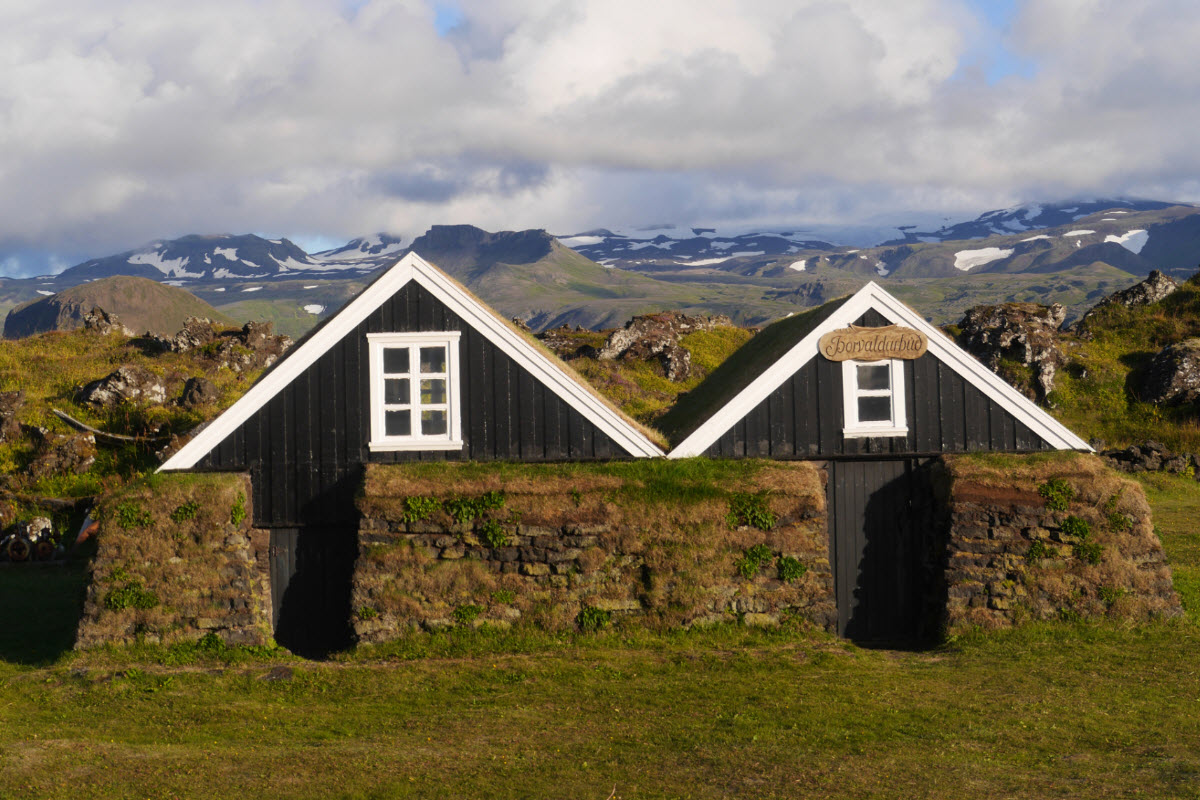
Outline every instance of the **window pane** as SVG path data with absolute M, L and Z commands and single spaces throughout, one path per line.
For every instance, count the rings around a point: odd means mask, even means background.
M 385 434 L 388 436 L 406 436 L 411 435 L 411 416 L 410 411 L 406 410 L 400 411 L 389 411 L 385 412 Z
M 874 422 L 891 421 L 891 398 L 887 396 L 878 396 L 874 397 L 858 397 L 859 422 Z
M 446 347 L 420 347 L 420 371 L 425 374 L 434 373 L 441 373 L 446 371 Z
M 858 387 L 860 391 L 873 390 L 886 390 L 890 388 L 890 367 L 884 363 L 883 365 L 867 365 L 858 367 Z
M 387 404 L 408 404 L 410 401 L 409 379 L 387 379 L 384 381 L 385 389 L 384 402 Z
M 421 382 L 421 403 L 425 405 L 434 405 L 446 403 L 446 381 L 442 379 L 423 379 Z
M 383 360 L 384 372 L 387 374 L 403 374 L 410 372 L 409 359 L 409 348 L 385 348 L 383 351 Z
M 426 410 L 421 412 L 421 427 L 423 435 L 444 435 L 447 431 L 447 412 L 443 410 Z

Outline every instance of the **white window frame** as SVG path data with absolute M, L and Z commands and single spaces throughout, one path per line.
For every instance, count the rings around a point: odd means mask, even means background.
M 905 402 L 904 361 L 896 358 L 872 361 L 847 360 L 842 362 L 844 421 L 843 435 L 848 438 L 907 436 L 908 431 Z M 860 421 L 858 417 L 859 397 L 888 396 L 891 401 L 890 420 Z M 859 390 L 857 368 L 861 366 L 889 366 L 889 390 Z
M 370 389 L 370 433 L 369 450 L 374 452 L 387 451 L 416 451 L 457 450 L 462 448 L 459 343 L 461 331 L 443 331 L 439 332 L 381 333 L 367 334 L 369 357 Z M 446 390 L 447 430 L 445 434 L 425 435 L 420 434 L 420 398 L 419 347 L 442 346 L 446 348 Z M 411 434 L 387 436 L 385 427 L 384 374 L 383 352 L 386 348 L 410 348 L 409 406 L 412 414 Z

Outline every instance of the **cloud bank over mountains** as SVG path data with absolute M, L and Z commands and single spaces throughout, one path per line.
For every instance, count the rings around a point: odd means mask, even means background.
M 492 230 L 543 227 L 562 233 L 639 221 L 692 224 L 855 221 L 914 209 L 974 212 L 1030 199 L 1121 193 L 1168 199 L 1200 199 L 1194 131 L 1200 128 L 1200 78 L 1192 54 L 1200 33 L 1200 7 L 1189 0 L 1045 0 L 1015 4 L 1004 26 L 962 0 L 742 0 L 629 2 L 625 0 L 468 0 L 436 4 L 419 0 L 210 0 L 196 4 L 140 0 L 106 2 L 10 0 L 0 13 L 0 266 L 19 264 L 39 253 L 95 255 L 190 232 L 248 232 L 341 239 L 381 229 L 416 234 L 434 223 L 469 222 Z M 1021 65 L 1007 73 L 997 58 Z

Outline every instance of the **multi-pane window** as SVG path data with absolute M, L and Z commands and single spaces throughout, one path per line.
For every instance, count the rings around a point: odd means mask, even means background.
M 462 445 L 459 429 L 458 362 L 458 332 L 369 334 L 371 369 L 371 448 L 375 450 L 418 449 L 456 449 Z
M 903 380 L 903 360 L 883 360 L 870 362 L 843 361 L 843 388 L 845 423 L 844 434 L 852 437 L 875 436 L 899 436 L 907 434 Z

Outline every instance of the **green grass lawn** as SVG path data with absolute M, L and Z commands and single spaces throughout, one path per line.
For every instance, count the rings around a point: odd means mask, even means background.
M 578 798 L 963 797 L 1200 797 L 1200 630 L 1190 618 L 1130 628 L 1106 623 L 1034 625 L 1015 631 L 967 636 L 925 652 L 862 649 L 821 633 L 722 628 L 663 636 L 630 631 L 560 638 L 528 633 L 451 632 L 315 663 L 275 654 L 145 648 L 69 654 L 70 617 L 77 612 L 81 570 L 0 570 L 0 603 L 8 612 L 0 643 L 0 797 L 215 797 L 529 797 Z M 1143 480 L 1190 615 L 1200 609 L 1200 538 L 1191 522 L 1200 501 L 1196 482 L 1151 475 Z M 291 677 L 268 679 L 280 667 Z

